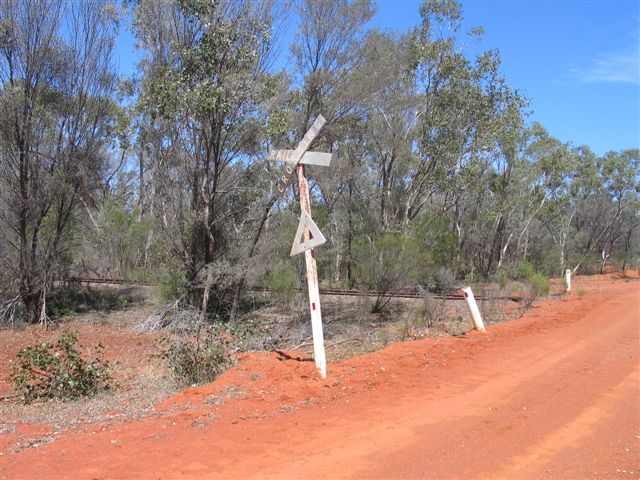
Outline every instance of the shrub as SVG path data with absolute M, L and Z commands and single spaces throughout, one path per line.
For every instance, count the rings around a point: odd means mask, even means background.
M 464 278 L 464 282 L 468 284 L 473 284 L 478 282 L 481 281 L 481 277 L 478 272 L 472 271 L 471 271 L 466 274 Z
M 75 399 L 81 397 L 94 395 L 99 391 L 111 388 L 112 382 L 109 372 L 110 366 L 108 362 L 103 359 L 103 346 L 98 344 L 93 360 L 83 345 L 79 345 L 76 335 L 70 332 L 64 332 L 55 344 L 46 343 L 36 346 L 28 346 L 17 353 L 17 362 L 14 366 L 11 373 L 11 380 L 17 393 L 21 396 L 24 403 L 30 403 L 35 400 L 44 399 Z
M 266 275 L 265 280 L 266 286 L 272 293 L 284 296 L 286 297 L 291 295 L 296 292 L 299 287 L 298 275 L 291 265 L 288 265 L 278 270 L 270 273 Z
M 420 245 L 414 238 L 396 234 L 386 234 L 373 242 L 363 238 L 355 242 L 354 249 L 356 264 L 355 272 L 358 284 L 368 289 L 377 291 L 378 295 L 370 313 L 381 313 L 391 299 L 393 292 L 403 287 L 414 285 L 423 267 L 423 256 L 420 251 Z
M 203 335 L 199 331 L 194 339 L 185 337 L 172 340 L 164 340 L 166 347 L 162 354 L 178 383 L 185 386 L 199 385 L 213 381 L 235 363 L 230 348 L 229 334 L 211 326 Z
M 442 319 L 445 313 L 446 308 L 446 304 L 444 299 L 439 300 L 430 292 L 419 285 L 418 290 L 422 299 L 421 317 L 425 319 L 427 328 L 431 329 L 435 327 L 438 321 Z
M 550 283 L 549 278 L 544 275 L 540 273 L 535 273 L 530 277 L 529 281 L 532 287 L 532 292 L 537 296 L 545 296 L 549 294 Z
M 454 287 L 456 282 L 456 274 L 451 269 L 444 267 L 440 267 L 433 275 L 433 279 L 434 287 L 436 292 L 447 292 L 452 291 Z
M 506 287 L 507 281 L 507 272 L 503 269 L 501 269 L 497 271 L 497 281 L 500 288 L 500 289 L 504 289 Z
M 528 280 L 532 278 L 535 273 L 533 265 L 529 261 L 523 260 L 518 263 L 516 275 L 517 275 L 517 279 L 524 280 Z
M 163 302 L 167 302 L 176 300 L 183 296 L 185 292 L 185 284 L 184 273 L 178 268 L 170 268 L 166 273 L 166 277 L 163 283 L 156 287 L 158 295 Z

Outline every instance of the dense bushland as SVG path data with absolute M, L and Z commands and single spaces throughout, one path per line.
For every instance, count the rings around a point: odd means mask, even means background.
M 274 186 L 284 167 L 265 160 L 269 148 L 292 148 L 319 113 L 328 121 L 312 148 L 334 154 L 330 168 L 308 168 L 315 220 L 329 241 L 317 251 L 321 284 L 328 286 L 379 289 L 373 311 L 384 309 L 390 292 L 401 287 L 449 288 L 455 281 L 489 279 L 503 284 L 508 277 L 525 279 L 539 294 L 549 290 L 543 276 L 604 267 L 612 261 L 625 268 L 639 264 L 639 150 L 628 150 L 597 156 L 588 147 L 562 143 L 528 118 L 529 102 L 501 74 L 498 50 L 471 56 L 464 49 L 470 39 L 481 39 L 482 28 L 462 32 L 462 5 L 455 1 L 425 0 L 419 8 L 420 21 L 413 30 L 397 34 L 367 27 L 376 7 L 370 0 L 297 0 L 293 3 L 264 0 L 169 1 L 139 0 L 127 2 L 129 18 L 109 1 L 6 0 L 0 8 L 0 317 L 46 323 L 61 310 L 47 307 L 56 283 L 84 275 L 160 281 L 163 298 L 199 309 L 204 317 L 241 320 L 252 305 L 245 294 L 249 286 L 267 286 L 283 297 L 303 283 L 301 259 L 287 257 L 300 210 L 294 190 L 276 198 Z M 117 78 L 114 67 L 114 38 L 130 17 L 142 58 L 134 78 Z M 282 31 L 294 24 L 301 18 L 289 49 L 292 60 L 282 70 Z

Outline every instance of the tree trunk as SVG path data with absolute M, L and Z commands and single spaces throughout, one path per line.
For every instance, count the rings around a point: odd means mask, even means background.
M 505 226 L 504 217 L 500 216 L 497 224 L 492 243 L 489 256 L 486 267 L 485 274 L 488 275 L 493 271 L 493 265 L 495 260 L 496 254 L 499 250 L 501 244 L 501 240 L 503 235 L 503 231 Z
M 633 229 L 633 225 L 629 228 L 625 241 L 625 246 L 622 270 L 623 274 L 626 270 L 627 262 L 628 258 L 628 254 L 631 244 L 631 240 Z
M 503 248 L 501 249 L 497 267 L 497 270 L 501 268 L 504 256 L 505 255 L 511 240 L 513 236 L 513 231 L 509 236 Z
M 269 201 L 265 207 L 263 213 L 255 233 L 247 258 L 248 259 L 252 258 L 256 250 L 256 247 L 263 232 L 271 211 L 277 200 L 277 195 L 274 195 Z M 240 299 L 246 279 L 246 272 L 243 273 L 236 286 L 234 291 L 230 313 L 230 317 L 231 321 L 235 321 L 239 311 Z
M 347 208 L 348 222 L 347 245 L 346 259 L 347 269 L 347 280 L 350 289 L 353 284 L 352 267 L 352 252 L 353 230 L 352 203 L 353 187 L 350 181 L 348 185 L 349 195 L 349 200 Z

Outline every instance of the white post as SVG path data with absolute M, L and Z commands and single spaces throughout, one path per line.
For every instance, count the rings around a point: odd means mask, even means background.
M 315 152 L 306 152 L 326 121 L 320 114 L 294 150 L 278 150 L 269 152 L 269 159 L 273 161 L 284 161 L 288 164 L 285 168 L 286 174 L 282 176 L 277 185 L 278 191 L 283 194 L 294 173 L 297 174 L 302 214 L 290 255 L 293 256 L 304 251 L 306 268 L 310 312 L 311 316 L 315 364 L 322 378 L 326 378 L 327 371 L 321 315 L 320 300 L 316 260 L 313 247 L 323 244 L 326 240 L 311 218 L 310 198 L 307 180 L 304 173 L 304 164 L 329 166 L 331 159 L 331 153 Z
M 475 329 L 481 332 L 486 332 L 481 315 L 479 310 L 474 296 L 470 287 L 467 287 L 463 289 L 465 299 L 470 312 Z
M 305 257 L 310 313 L 311 317 L 315 364 L 322 378 L 326 378 L 326 359 L 324 343 L 319 291 L 316 258 L 313 249 L 305 250 Z M 307 180 L 304 174 L 304 165 L 297 164 L 296 171 L 298 176 L 301 211 L 311 216 L 310 199 Z M 305 227 L 304 232 L 304 240 L 309 241 L 309 229 Z
M 569 269 L 567 269 L 565 273 L 565 277 L 566 291 L 571 291 L 571 270 Z

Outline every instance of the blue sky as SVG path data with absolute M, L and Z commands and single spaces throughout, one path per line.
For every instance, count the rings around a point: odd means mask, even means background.
M 477 0 L 463 1 L 464 29 L 479 25 L 484 26 L 485 34 L 481 42 L 468 48 L 469 55 L 488 49 L 499 49 L 502 59 L 502 71 L 508 82 L 531 100 L 532 120 L 541 122 L 553 136 L 576 145 L 586 145 L 600 155 L 608 151 L 640 147 L 640 1 L 526 1 Z M 371 25 L 404 32 L 419 23 L 420 0 L 376 0 L 377 13 Z M 123 31 L 117 45 L 121 72 L 128 75 L 136 69 L 132 35 Z

